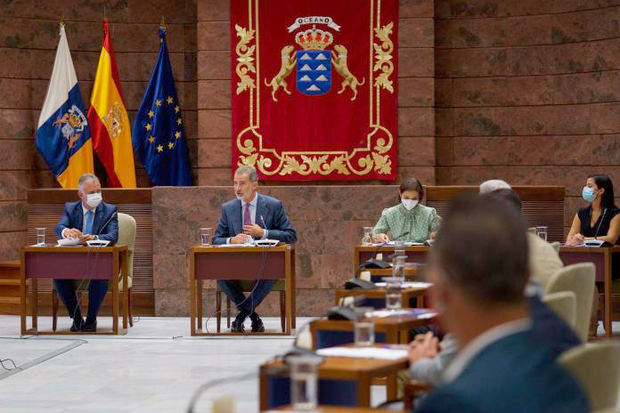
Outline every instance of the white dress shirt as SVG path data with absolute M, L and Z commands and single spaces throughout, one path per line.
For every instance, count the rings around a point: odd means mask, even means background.
M 528 330 L 531 326 L 531 320 L 528 318 L 523 318 L 499 325 L 488 330 L 481 334 L 473 340 L 465 347 L 457 355 L 448 366 L 444 373 L 443 378 L 443 382 L 450 382 L 456 379 L 465 369 L 470 362 L 484 349 L 494 343 L 508 336 Z

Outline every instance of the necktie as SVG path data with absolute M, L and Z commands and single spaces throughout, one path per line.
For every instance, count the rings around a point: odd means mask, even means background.
M 250 225 L 252 224 L 251 219 L 250 208 L 250 204 L 248 203 L 246 203 L 244 208 L 243 221 L 243 225 Z
M 92 234 L 93 220 L 93 214 L 92 210 L 90 210 L 86 212 L 86 225 L 85 227 L 84 234 Z

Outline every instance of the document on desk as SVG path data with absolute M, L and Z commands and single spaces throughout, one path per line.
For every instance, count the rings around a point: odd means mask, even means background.
M 253 244 L 218 244 L 220 245 L 215 245 L 215 246 L 223 248 L 229 247 L 244 248 L 253 248 L 256 246 Z
M 355 358 L 366 358 L 386 360 L 396 360 L 408 357 L 408 351 L 403 349 L 371 347 L 331 347 L 317 350 L 317 355 L 324 356 Z
M 414 315 L 421 319 L 434 317 L 436 314 L 434 311 L 426 309 L 412 308 L 406 308 L 408 309 L 390 310 L 385 309 L 381 310 L 376 310 L 365 313 L 365 317 L 370 318 L 383 318 L 401 316 L 410 316 Z
M 382 243 L 375 243 L 371 245 L 374 247 L 394 247 L 396 242 L 392 241 L 388 241 L 390 242 Z M 412 246 L 424 246 L 425 244 L 426 243 L 416 242 L 400 242 L 400 246 L 405 246 L 403 247 Z
M 421 289 L 428 288 L 432 286 L 432 283 L 422 282 L 412 282 L 406 281 L 408 282 L 403 282 L 401 285 L 402 288 L 417 288 Z M 386 287 L 386 282 L 376 282 L 375 284 L 377 287 L 384 288 Z

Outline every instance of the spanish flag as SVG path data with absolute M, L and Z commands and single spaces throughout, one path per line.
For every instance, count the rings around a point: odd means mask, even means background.
M 103 23 L 104 38 L 87 116 L 90 127 L 95 152 L 106 170 L 110 187 L 136 188 L 136 182 L 133 151 L 131 136 L 131 127 L 124 102 L 117 68 L 113 52 L 108 23 L 105 19 Z

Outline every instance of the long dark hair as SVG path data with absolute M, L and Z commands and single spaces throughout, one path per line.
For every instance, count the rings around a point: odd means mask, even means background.
M 605 189 L 601 199 L 601 207 L 605 209 L 611 209 L 616 207 L 614 199 L 614 194 L 613 183 L 611 179 L 608 175 L 598 174 L 593 174 L 588 176 L 588 178 L 592 178 L 599 189 Z

